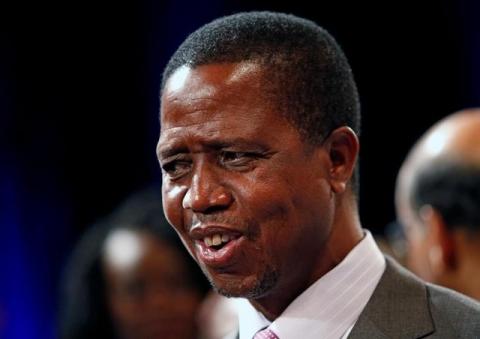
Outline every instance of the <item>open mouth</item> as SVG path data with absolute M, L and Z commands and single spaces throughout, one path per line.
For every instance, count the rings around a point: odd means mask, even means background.
M 203 239 L 204 244 L 210 249 L 216 251 L 220 250 L 232 241 L 239 238 L 239 235 L 229 234 L 222 234 L 218 233 L 210 236 L 205 236 Z
M 244 235 L 240 232 L 220 228 L 214 229 L 212 228 L 209 232 L 204 232 L 200 237 L 198 233 L 196 239 L 198 259 L 207 265 L 211 267 L 219 268 L 232 265 L 238 258 L 241 252 L 241 248 L 246 239 Z

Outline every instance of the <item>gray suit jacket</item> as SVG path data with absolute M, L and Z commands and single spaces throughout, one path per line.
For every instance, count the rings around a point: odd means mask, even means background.
M 448 289 L 426 283 L 402 267 L 392 259 L 387 257 L 386 269 L 373 294 L 349 335 L 347 339 L 406 339 L 429 338 L 442 338 L 449 339 L 458 338 L 467 339 L 480 338 L 480 304 L 467 297 Z M 229 338 L 238 338 L 238 332 Z
M 351 339 L 422 338 L 480 338 L 480 304 L 456 292 L 437 286 L 425 283 L 391 259 L 387 257 L 387 265 L 384 273 L 370 300 L 361 314 L 348 338 Z

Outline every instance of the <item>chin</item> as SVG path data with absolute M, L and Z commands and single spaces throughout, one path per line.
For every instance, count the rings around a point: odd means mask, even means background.
M 270 291 L 276 286 L 279 279 L 279 271 L 272 269 L 267 269 L 262 275 L 258 276 L 257 275 L 245 277 L 240 277 L 229 274 L 220 274 L 215 276 L 207 275 L 208 278 L 214 290 L 218 293 L 226 297 L 257 299 L 269 294 Z

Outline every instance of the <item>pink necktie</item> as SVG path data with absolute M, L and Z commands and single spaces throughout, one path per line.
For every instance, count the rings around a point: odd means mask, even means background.
M 267 328 L 265 329 L 260 331 L 256 333 L 253 339 L 279 339 L 279 338 L 274 332 Z

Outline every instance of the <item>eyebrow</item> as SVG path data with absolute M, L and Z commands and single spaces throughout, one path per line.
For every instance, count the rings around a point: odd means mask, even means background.
M 166 145 L 168 146 L 161 146 L 157 148 L 157 157 L 160 159 L 165 159 L 173 156 L 177 154 L 185 153 L 189 153 L 189 149 L 185 146 L 172 145 L 170 146 Z
M 225 140 L 219 141 L 217 140 L 201 142 L 202 148 L 215 150 L 219 150 L 227 148 L 236 148 L 234 147 L 248 148 L 249 151 L 267 151 L 267 146 L 255 141 L 248 140 L 244 138 L 236 138 L 230 139 L 226 138 Z M 160 146 L 157 153 L 159 157 L 163 159 L 182 153 L 190 153 L 191 151 L 186 145 L 182 145 L 172 142 L 170 145 Z

